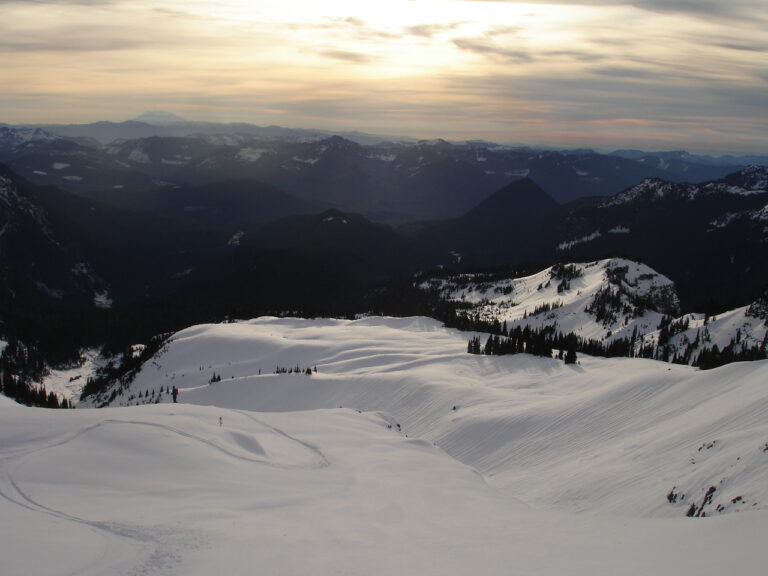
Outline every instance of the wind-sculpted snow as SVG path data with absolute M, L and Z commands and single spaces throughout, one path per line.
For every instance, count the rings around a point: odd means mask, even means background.
M 768 487 L 759 482 L 759 474 L 768 474 L 768 459 L 757 449 L 768 441 L 768 392 L 759 382 L 768 372 L 766 361 L 706 372 L 650 360 L 582 358 L 578 366 L 524 355 L 491 358 L 466 355 L 466 334 L 445 328 L 428 318 L 367 318 L 355 321 L 263 318 L 247 322 L 197 326 L 176 334 L 163 354 L 146 365 L 135 381 L 116 398 L 114 405 L 169 403 L 168 389 L 178 386 L 182 402 L 266 412 L 344 408 L 390 415 L 393 428 L 411 437 L 424 438 L 491 479 L 492 483 L 529 502 L 582 512 L 658 516 L 682 516 L 700 492 L 728 477 L 728 489 L 721 489 L 712 503 L 726 511 L 761 509 L 768 503 Z M 717 438 L 727 449 L 710 470 L 688 464 L 692 453 L 701 445 Z M 665 498 L 670 489 L 685 486 L 686 498 L 671 503 Z M 755 467 L 737 473 L 736 464 Z
M 529 356 L 487 357 L 466 354 L 467 334 L 447 329 L 429 318 L 366 318 L 355 321 L 262 318 L 251 321 L 193 327 L 176 334 L 114 401 L 142 405 L 88 410 L 48 411 L 20 407 L 0 397 L 0 547 L 4 574 L 68 574 L 235 575 L 256 574 L 538 574 L 543 575 L 762 574 L 768 554 L 765 549 L 768 460 L 768 362 L 739 363 L 707 372 L 645 360 L 581 358 L 577 366 Z M 176 405 L 165 391 L 174 384 L 181 389 Z

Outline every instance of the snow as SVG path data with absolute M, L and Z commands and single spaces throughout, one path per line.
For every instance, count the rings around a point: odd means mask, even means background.
M 82 181 L 83 179 L 83 177 L 75 175 L 69 175 L 63 177 L 64 180 L 73 181 Z
M 26 128 L 20 127 L 12 128 L 5 126 L 0 126 L 0 140 L 7 144 L 9 144 L 18 149 L 24 145 L 28 147 L 33 143 L 42 143 L 55 141 L 57 137 L 39 128 Z
M 754 190 L 750 189 L 745 189 L 741 187 L 737 186 L 731 186 L 726 189 L 728 193 L 736 195 L 749 196 L 759 194 L 765 194 L 766 190 L 764 189 L 758 189 Z
M 52 168 L 55 170 L 62 170 L 67 168 L 70 167 L 70 164 L 61 162 L 56 162 L 52 164 Z
M 33 173 L 40 176 L 47 176 L 48 174 L 47 172 L 39 170 L 34 170 Z
M 628 227 L 622 226 L 620 225 L 608 230 L 609 235 L 610 234 L 627 234 L 631 232 L 630 228 Z
M 313 165 L 317 163 L 320 159 L 320 157 L 306 158 L 302 158 L 295 156 L 293 158 L 294 161 L 307 164 Z
M 755 210 L 750 210 L 738 212 L 730 212 L 723 215 L 708 223 L 710 227 L 707 231 L 711 232 L 718 229 L 727 227 L 735 221 L 742 219 L 748 219 L 759 222 L 764 222 L 768 221 L 768 205 Z M 763 232 L 768 233 L 768 228 L 764 228 Z
M 765 222 L 768 221 L 768 204 L 761 209 L 754 211 L 751 215 L 752 219 Z
M 227 242 L 227 246 L 235 247 L 240 246 L 242 238 L 244 237 L 245 233 L 244 231 L 238 231 L 229 238 Z
M 269 152 L 269 150 L 261 148 L 255 148 L 247 147 L 239 150 L 236 156 L 237 159 L 242 161 L 249 162 L 255 162 L 259 160 L 263 155 Z
M 35 281 L 35 285 L 39 291 L 53 298 L 60 300 L 64 298 L 65 292 L 61 289 L 54 288 L 50 287 L 43 282 L 39 280 Z
M 82 363 L 78 365 L 67 368 L 55 369 L 50 370 L 43 380 L 46 389 L 49 393 L 54 392 L 60 399 L 65 398 L 72 403 L 75 404 L 79 398 L 82 390 L 88 378 L 94 375 L 97 367 L 104 363 L 96 349 L 85 350 L 82 354 Z
M 766 563 L 768 443 L 768 362 L 737 364 L 706 372 L 646 360 L 581 358 L 579 366 L 527 356 L 483 357 L 466 354 L 467 334 L 446 329 L 430 318 L 369 318 L 354 321 L 262 318 L 246 322 L 196 326 L 175 334 L 165 350 L 148 363 L 125 394 L 175 385 L 182 389 L 176 406 L 164 394 L 160 404 L 96 410 L 50 411 L 20 407 L 0 397 L 0 551 L 7 574 L 155 574 L 160 575 L 259 574 L 535 574 L 540 575 L 763 574 Z M 717 487 L 705 518 L 684 518 L 690 502 L 701 503 L 709 486 Z M 317 364 L 317 374 L 271 374 L 275 367 Z M 667 502 L 669 492 L 686 495 L 684 501 Z M 208 385 L 213 370 L 224 378 Z M 38 552 L 44 534 L 45 555 Z
M 378 154 L 373 154 L 369 156 L 370 159 L 374 159 L 379 160 L 385 162 L 393 162 L 397 159 L 397 155 L 393 153 L 380 153 Z
M 107 290 L 99 291 L 94 293 L 94 297 L 93 302 L 96 307 L 104 309 L 108 309 L 112 307 L 113 302 Z
M 598 230 L 588 235 L 569 241 L 560 243 L 558 246 L 558 250 L 562 251 L 570 249 L 579 244 L 591 242 L 593 240 L 600 238 L 602 235 L 599 230 Z
M 741 307 L 709 318 L 702 314 L 688 314 L 675 320 L 688 320 L 689 328 L 671 337 L 670 342 L 675 349 L 682 351 L 699 336 L 700 344 L 693 353 L 693 358 L 705 347 L 711 347 L 717 345 L 721 350 L 730 344 L 732 340 L 737 338 L 740 343 L 750 348 L 762 344 L 768 332 L 768 326 L 762 318 L 751 317 L 747 313 L 748 307 Z M 658 342 L 659 331 L 653 331 L 644 336 L 647 342 Z
M 768 172 L 765 168 L 757 167 L 751 167 L 755 170 L 745 169 L 739 173 L 745 181 L 745 187 L 727 184 L 722 182 L 711 182 L 703 184 L 679 183 L 672 183 L 657 179 L 649 178 L 611 198 L 602 204 L 603 207 L 616 206 L 631 203 L 642 198 L 653 201 L 657 201 L 670 197 L 675 197 L 686 200 L 691 201 L 703 196 L 711 195 L 726 194 L 744 196 L 760 195 L 768 193 Z
M 651 309 L 636 317 L 618 314 L 612 323 L 599 323 L 594 315 L 585 312 L 599 291 L 608 287 L 607 276 L 609 271 L 627 267 L 627 273 L 620 286 L 627 292 L 660 303 L 667 301 L 673 308 L 677 301 L 672 281 L 646 265 L 621 258 L 616 258 L 590 262 L 572 264 L 580 275 L 571 280 L 567 289 L 558 289 L 559 280 L 553 279 L 551 267 L 525 278 L 513 278 L 489 282 L 481 275 L 466 275 L 455 278 L 425 281 L 421 287 L 437 288 L 444 298 L 473 304 L 472 315 L 477 314 L 481 319 L 491 321 L 496 318 L 501 322 L 507 322 L 509 329 L 517 325 L 538 328 L 555 324 L 564 333 L 574 332 L 583 338 L 607 341 L 631 336 L 634 330 L 641 336 L 657 328 L 663 315 L 662 311 Z M 546 305 L 555 306 L 551 311 L 534 315 L 536 309 Z
M 713 231 L 714 229 L 723 228 L 727 227 L 730 224 L 736 219 L 745 214 L 743 213 L 728 212 L 724 214 L 716 219 L 710 222 L 709 224 L 711 228 L 707 231 Z
M 343 224 L 348 224 L 348 222 L 345 218 L 337 216 L 328 216 L 323 219 L 323 222 L 339 222 Z
M 147 164 L 151 163 L 151 159 L 141 146 L 137 146 L 131 150 L 128 159 L 136 163 L 143 164 Z

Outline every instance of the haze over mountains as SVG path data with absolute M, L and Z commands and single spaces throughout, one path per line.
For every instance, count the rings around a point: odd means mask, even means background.
M 378 219 L 408 220 L 459 215 L 474 206 L 479 200 L 515 179 L 530 177 L 560 203 L 583 196 L 614 194 L 648 176 L 674 181 L 695 182 L 718 179 L 748 164 L 768 164 L 767 157 L 697 156 L 682 152 L 645 153 L 637 151 L 618 151 L 611 154 L 598 154 L 590 150 L 552 151 L 502 145 L 480 141 L 454 144 L 443 141 L 406 141 L 353 133 L 340 137 L 321 131 L 297 130 L 239 124 L 189 123 L 157 111 L 149 116 L 161 124 L 138 121 L 84 125 L 2 128 L 0 135 L 0 161 L 5 161 L 36 183 L 59 185 L 74 191 L 105 194 L 108 189 L 133 190 L 147 185 L 146 176 L 171 184 L 214 182 L 230 179 L 255 179 L 300 197 L 323 200 L 338 208 L 358 211 Z M 56 136 L 69 140 L 69 144 L 55 141 Z M 108 173 L 111 181 L 98 179 Z M 99 175 L 92 173 L 98 165 Z

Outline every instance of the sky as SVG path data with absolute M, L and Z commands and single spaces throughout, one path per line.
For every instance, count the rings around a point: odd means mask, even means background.
M 119 0 L 0 0 L 0 123 L 73 123 L 128 120 L 148 110 L 166 110 L 188 119 L 345 131 L 354 130 L 414 138 L 485 139 L 497 142 L 566 147 L 672 149 L 717 153 L 768 153 L 768 0 L 541 0 L 532 2 L 469 0 L 283 0 L 277 1 Z

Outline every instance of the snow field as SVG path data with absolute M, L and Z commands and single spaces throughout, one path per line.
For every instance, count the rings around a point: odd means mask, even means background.
M 719 489 L 708 512 L 720 505 L 724 511 L 764 508 L 768 502 L 768 486 L 759 476 L 768 477 L 768 453 L 761 452 L 768 439 L 768 392 L 762 384 L 768 371 L 768 362 L 736 364 L 704 373 L 688 367 L 638 359 L 581 357 L 579 366 L 565 366 L 561 361 L 526 356 L 486 357 L 465 354 L 468 334 L 442 328 L 438 322 L 424 318 L 370 318 L 354 321 L 263 318 L 243 323 L 199 326 L 179 333 L 155 365 L 147 366 L 131 387 L 131 393 L 179 386 L 181 402 L 265 412 L 345 408 L 386 414 L 395 430 L 433 443 L 510 494 L 536 505 L 582 512 L 639 516 L 683 516 L 694 501 L 700 504 L 711 485 Z M 275 367 L 296 365 L 318 367 L 318 374 L 271 374 Z M 697 448 L 715 440 L 716 446 L 706 451 L 706 465 Z M 671 503 L 665 497 L 673 489 L 687 497 Z M 213 372 L 222 376 L 222 382 L 207 384 Z
M 525 355 L 489 357 L 466 354 L 468 334 L 446 329 L 429 318 L 367 318 L 355 321 L 262 318 L 245 322 L 197 326 L 177 333 L 164 351 L 148 362 L 124 396 L 179 385 L 179 405 L 164 395 L 160 404 L 90 410 L 51 411 L 23 408 L 0 397 L 0 550 L 4 574 L 121 574 L 182 575 L 403 574 L 678 575 L 763 574 L 766 561 L 768 449 L 768 361 L 736 364 L 705 372 L 648 360 L 581 358 L 578 366 Z M 272 374 L 276 366 L 295 367 L 317 366 L 317 374 Z M 701 506 L 709 518 L 685 518 L 689 505 Z M 40 539 L 49 544 L 50 554 L 39 554 Z M 214 370 L 223 380 L 208 384 Z M 717 488 L 704 504 L 710 486 Z
M 423 440 L 410 439 L 392 430 L 381 416 L 343 409 L 267 414 L 188 405 L 162 405 L 115 409 L 67 411 L 52 419 L 49 411 L 2 404 L 0 409 L 3 437 L 12 440 L 0 450 L 0 479 L 4 573 L 85 574 L 254 574 L 390 574 L 394 571 L 423 574 L 505 574 L 513 572 L 545 574 L 686 574 L 759 573 L 766 558 L 761 545 L 767 518 L 763 512 L 707 520 L 602 518 L 532 509 L 487 484 L 481 476 Z M 46 543 L 46 554 L 40 554 L 41 537 Z

